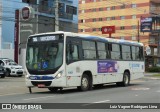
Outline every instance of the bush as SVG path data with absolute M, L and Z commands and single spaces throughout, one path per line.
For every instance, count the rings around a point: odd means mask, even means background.
M 160 72 L 160 67 L 149 67 L 147 71 L 150 72 Z

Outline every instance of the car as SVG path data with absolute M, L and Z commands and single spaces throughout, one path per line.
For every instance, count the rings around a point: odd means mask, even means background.
M 4 67 L 6 69 L 5 74 L 7 76 L 19 76 L 20 77 L 24 75 L 24 70 L 21 65 L 19 65 L 11 59 L 7 58 L 0 58 L 0 65 Z
M 0 76 L 1 78 L 5 78 L 6 70 L 3 66 L 0 65 Z

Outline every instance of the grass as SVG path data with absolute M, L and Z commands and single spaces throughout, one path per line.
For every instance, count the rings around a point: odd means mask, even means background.
M 160 77 L 160 74 L 154 74 L 153 77 Z

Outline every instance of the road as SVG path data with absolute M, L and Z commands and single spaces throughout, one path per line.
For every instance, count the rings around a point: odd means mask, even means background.
M 32 89 L 33 93 L 31 94 L 29 93 L 28 88 L 25 87 L 25 84 L 24 77 L 18 78 L 20 77 L 7 77 L 3 79 L 0 79 L 0 103 L 70 103 L 74 104 L 79 103 L 84 103 L 79 105 L 81 105 L 85 107 L 90 106 L 94 106 L 95 104 L 104 103 L 160 103 L 160 80 L 155 78 L 147 77 L 142 78 L 137 80 L 131 81 L 131 85 L 127 87 L 118 87 L 114 84 L 109 84 L 97 89 L 95 87 L 92 91 L 82 92 L 81 92 L 74 88 L 65 89 L 65 90 L 54 93 L 49 92 L 48 89 L 44 88 L 38 89 L 40 88 L 34 88 Z M 109 109 L 109 111 L 115 111 L 113 112 L 119 111 L 116 109 Z M 140 110 L 145 112 L 147 111 L 149 112 L 152 110 L 146 109 L 142 110 Z M 106 112 L 106 110 L 104 109 L 100 109 L 100 111 Z M 24 110 L 30 112 L 33 110 Z M 71 112 L 68 108 L 66 111 Z M 82 111 L 81 109 L 79 110 L 75 110 L 78 111 Z M 42 109 L 41 111 L 37 111 L 39 112 L 43 112 Z M 91 111 L 89 108 L 87 111 Z M 96 112 L 96 109 L 92 110 Z M 124 112 L 124 110 L 120 110 L 120 111 Z M 153 110 L 157 112 L 159 111 L 157 110 Z M 0 112 L 3 111 L 5 110 L 0 110 Z M 46 110 L 49 111 L 53 111 L 51 110 Z M 135 111 L 134 109 L 131 111 Z M 14 111 L 17 112 L 17 110 Z M 33 111 L 36 112 L 36 110 Z M 63 106 L 66 104 L 62 105 Z M 6 109 L 5 112 L 7 111 Z M 56 110 L 59 111 L 61 110 Z

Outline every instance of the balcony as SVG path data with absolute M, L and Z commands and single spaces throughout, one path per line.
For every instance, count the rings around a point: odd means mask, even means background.
M 51 8 L 47 6 L 39 5 L 38 10 L 40 13 L 49 14 L 51 15 L 55 15 L 55 9 L 53 8 Z M 69 14 L 64 12 L 59 12 L 59 18 L 64 19 L 73 20 L 73 14 Z
M 160 13 L 160 0 L 150 0 L 152 1 L 150 7 L 150 13 L 153 14 L 157 15 L 160 14 L 159 11 Z
M 64 19 L 73 20 L 73 14 L 63 13 L 59 13 L 59 18 Z

